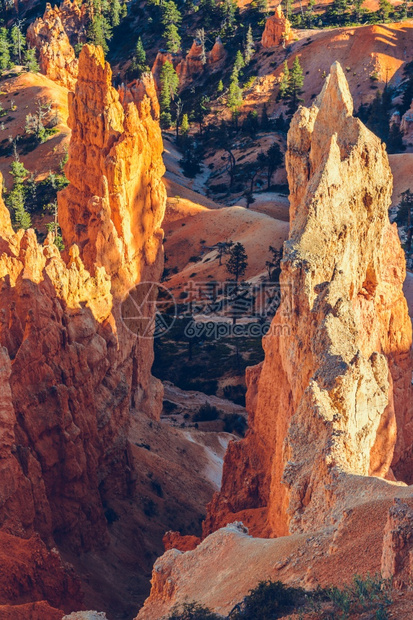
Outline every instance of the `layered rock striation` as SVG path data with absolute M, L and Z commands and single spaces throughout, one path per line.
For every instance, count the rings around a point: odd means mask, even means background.
M 59 197 L 59 220 L 66 249 L 62 256 L 50 234 L 43 245 L 39 245 L 33 230 L 13 232 L 7 208 L 0 202 L 0 416 L 1 420 L 0 461 L 2 472 L 0 487 L 0 529 L 18 540 L 29 540 L 35 535 L 46 554 L 53 545 L 78 553 L 104 546 L 108 541 L 106 506 L 111 497 L 128 497 L 133 476 L 127 438 L 131 407 L 158 419 L 162 396 L 159 383 L 151 377 L 152 339 L 138 337 L 128 330 L 121 319 L 121 303 L 128 291 L 143 280 L 158 281 L 162 267 L 162 233 L 160 226 L 165 206 L 165 191 L 161 180 L 164 170 L 161 158 L 162 142 L 159 126 L 152 118 L 149 98 L 121 105 L 118 93 L 111 87 L 111 72 L 100 48 L 86 45 L 80 54 L 78 83 L 69 100 L 72 135 L 67 166 L 68 186 Z M 33 592 L 28 583 L 18 591 L 24 602 L 43 598 L 66 610 L 80 607 L 74 588 L 62 583 L 69 575 L 62 562 L 57 574 L 54 601 L 45 586 Z M 34 552 L 32 562 L 42 563 L 39 554 Z
M 290 234 L 285 246 L 281 277 L 282 301 L 264 343 L 265 362 L 247 370 L 249 431 L 244 440 L 230 444 L 225 461 L 222 489 L 209 506 L 204 534 L 239 518 L 257 535 L 281 536 L 291 532 L 312 530 L 336 522 L 344 510 L 375 486 L 373 476 L 410 483 L 413 435 L 412 362 L 411 353 L 412 329 L 402 288 L 405 277 L 405 260 L 395 226 L 389 223 L 388 210 L 391 201 L 392 177 L 384 145 L 353 114 L 353 103 L 343 71 L 336 62 L 319 97 L 310 109 L 301 107 L 294 116 L 289 132 L 286 162 L 290 191 Z

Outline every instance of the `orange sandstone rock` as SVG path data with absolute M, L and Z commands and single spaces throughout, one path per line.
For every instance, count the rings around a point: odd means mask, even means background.
M 280 4 L 276 7 L 275 14 L 267 19 L 264 31 L 262 36 L 261 43 L 264 48 L 268 48 L 282 45 L 285 47 L 293 38 L 291 30 L 291 25 L 288 19 L 285 18 Z
M 392 187 L 392 177 L 384 145 L 353 115 L 353 105 L 346 79 L 339 64 L 335 63 L 320 95 L 310 109 L 301 107 L 293 118 L 289 132 L 286 162 L 290 191 L 290 235 L 285 247 L 281 279 L 283 297 L 268 336 L 264 339 L 265 359 L 262 365 L 247 370 L 249 422 L 250 430 L 244 440 L 230 444 L 225 461 L 222 488 L 210 504 L 204 530 L 206 534 L 235 519 L 243 520 L 255 535 L 281 536 L 290 532 L 314 530 L 339 518 L 342 511 L 373 484 L 371 475 L 411 482 L 413 400 L 411 383 L 412 361 L 411 355 L 412 329 L 402 288 L 405 277 L 405 260 L 395 226 L 390 225 L 388 216 Z M 288 326 L 288 335 L 279 327 Z
M 111 73 L 100 48 L 85 45 L 80 56 L 76 92 L 70 95 L 70 121 L 73 130 L 68 163 L 69 185 L 59 198 L 59 218 L 66 247 L 64 259 L 50 237 L 40 246 L 33 230 L 13 232 L 7 210 L 0 199 L 0 457 L 0 537 L 5 531 L 18 543 L 38 535 L 43 539 L 28 554 L 23 602 L 46 600 L 54 606 L 69 610 L 81 608 L 76 588 L 69 584 L 68 568 L 49 557 L 49 548 L 58 544 L 75 553 L 105 546 L 109 540 L 104 505 L 116 494 L 126 497 L 133 477 L 127 439 L 131 406 L 157 419 L 160 413 L 162 396 L 159 384 L 150 374 L 153 356 L 151 338 L 140 339 L 127 330 L 120 317 L 120 304 L 127 291 L 143 280 L 158 281 L 162 267 L 162 233 L 160 226 L 165 206 L 165 190 L 163 185 L 162 142 L 159 126 L 152 118 L 149 98 L 122 107 L 118 93 L 111 87 Z M 48 575 L 47 563 L 55 595 L 44 587 L 34 588 L 35 571 Z M 10 553 L 10 567 L 16 565 L 21 553 Z M 0 604 L 10 602 L 12 590 L 7 590 Z
M 56 7 L 53 8 L 48 2 L 43 18 L 38 18 L 29 27 L 27 33 L 27 38 L 30 44 L 38 50 L 39 56 L 39 60 L 41 72 L 51 79 L 70 90 L 74 90 L 78 72 L 78 61 L 63 23 L 64 16 L 63 9 Z M 68 11 L 68 1 L 65 5 L 66 14 Z
M 182 552 L 183 552 L 195 549 L 202 540 L 198 537 L 190 535 L 184 536 L 177 532 L 167 531 L 163 538 L 163 543 L 166 552 L 170 549 L 177 549 Z
M 410 586 L 413 573 L 413 508 L 407 503 L 396 497 L 389 511 L 384 535 L 383 544 L 382 565 L 381 570 L 383 578 L 392 580 L 392 586 L 398 589 L 404 589 Z

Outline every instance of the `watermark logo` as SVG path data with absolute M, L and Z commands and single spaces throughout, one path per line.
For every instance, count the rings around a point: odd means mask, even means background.
M 121 314 L 123 322 L 130 331 L 141 338 L 157 338 L 167 333 L 172 327 L 176 319 L 177 313 L 177 306 L 174 296 L 170 290 L 161 284 L 152 282 L 144 282 L 139 284 L 129 292 L 121 307 Z
M 179 304 L 170 289 L 162 284 L 151 282 L 141 283 L 131 290 L 127 298 L 123 301 L 121 311 L 123 322 L 128 329 L 141 338 L 158 338 L 170 331 L 176 321 L 181 321 L 184 339 L 199 339 L 218 340 L 222 338 L 261 338 L 270 332 L 280 336 L 289 334 L 289 319 L 294 309 L 294 295 L 291 287 L 272 282 L 249 283 L 221 282 L 201 282 L 189 280 L 179 294 Z M 270 323 L 277 312 L 279 321 L 275 324 Z

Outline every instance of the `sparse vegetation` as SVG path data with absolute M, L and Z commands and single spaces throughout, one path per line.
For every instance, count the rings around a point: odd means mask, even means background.
M 206 403 L 199 408 L 198 412 L 193 415 L 193 421 L 197 422 L 210 421 L 214 421 L 220 417 L 220 411 L 215 407 L 206 402 Z
M 320 588 L 312 591 L 306 591 L 302 589 L 288 586 L 279 581 L 261 581 L 227 616 L 217 616 L 223 620 L 274 620 L 278 618 L 286 618 L 289 614 L 304 615 L 315 620 L 346 620 L 352 617 L 359 617 L 363 614 L 370 614 L 366 617 L 378 620 L 385 620 L 389 617 L 387 611 L 391 603 L 389 584 L 377 576 L 373 577 L 369 575 L 363 577 L 355 575 L 351 584 L 343 587 Z M 175 620 L 214 618 L 214 615 L 187 616 L 188 610 L 194 614 L 198 613 L 198 609 L 204 614 L 215 614 L 211 610 L 194 602 L 185 604 L 181 609 L 176 608 L 169 618 Z

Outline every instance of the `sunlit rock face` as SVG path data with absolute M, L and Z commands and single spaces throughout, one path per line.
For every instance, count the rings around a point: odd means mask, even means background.
M 292 41 L 293 37 L 291 30 L 291 25 L 288 19 L 284 15 L 280 4 L 275 9 L 275 14 L 271 16 L 267 19 L 264 31 L 262 36 L 261 43 L 264 48 L 276 47 L 281 45 L 285 46 Z
M 120 304 L 128 291 L 143 280 L 158 281 L 162 267 L 162 232 L 160 226 L 165 206 L 161 132 L 152 115 L 148 97 L 121 105 L 118 93 L 111 87 L 111 72 L 101 49 L 85 45 L 79 58 L 79 76 L 75 92 L 70 94 L 70 123 L 72 132 L 67 173 L 70 184 L 58 198 L 60 223 L 66 251 L 61 255 L 50 234 L 43 245 L 39 245 L 33 230 L 13 232 L 7 208 L 0 202 L 0 400 L 1 435 L 0 528 L 15 537 L 29 538 L 40 534 L 44 552 L 56 542 L 78 553 L 105 545 L 108 539 L 104 507 L 112 495 L 128 496 L 132 474 L 127 439 L 131 407 L 157 419 L 160 414 L 162 391 L 150 372 L 153 356 L 151 338 L 141 339 L 125 328 L 120 316 Z M 69 609 L 79 608 L 73 587 L 64 583 L 66 569 L 55 558 L 56 590 L 54 605 L 71 598 Z M 28 580 L 20 593 L 51 601 L 46 586 L 34 590 Z
M 70 39 L 83 42 L 86 22 L 86 5 L 79 6 L 76 1 L 65 0 L 60 7 L 53 7 L 48 2 L 43 18 L 37 18 L 29 27 L 27 33 L 27 39 L 31 46 L 38 50 L 40 71 L 54 81 L 70 90 L 74 90 L 78 73 L 78 61 Z
M 290 235 L 285 247 L 281 279 L 283 298 L 269 334 L 264 340 L 265 358 L 263 363 L 247 370 L 249 422 L 250 429 L 245 440 L 230 444 L 225 461 L 222 489 L 210 504 L 205 525 L 205 534 L 238 518 L 246 523 L 253 534 L 274 536 L 313 529 L 332 522 L 362 491 L 367 493 L 372 476 L 411 482 L 412 426 L 412 392 L 411 325 L 402 288 L 405 277 L 405 261 L 395 225 L 389 224 L 388 213 L 392 190 L 392 178 L 385 147 L 353 114 L 352 99 L 340 65 L 335 63 L 322 92 L 310 109 L 301 107 L 294 116 L 289 132 L 286 162 L 290 192 Z M 276 328 L 281 325 L 288 325 L 288 334 Z

